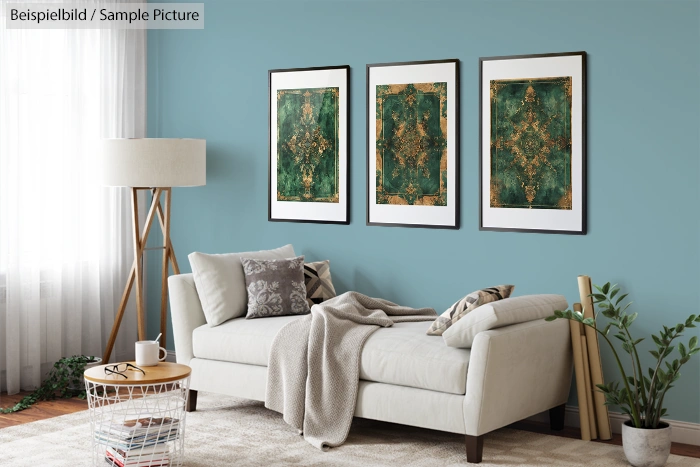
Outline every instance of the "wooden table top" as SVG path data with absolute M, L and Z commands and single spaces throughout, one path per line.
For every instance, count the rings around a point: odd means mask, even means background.
M 89 381 L 96 383 L 111 385 L 136 385 L 157 384 L 178 381 L 187 378 L 191 372 L 191 368 L 186 365 L 168 362 L 160 362 L 155 366 L 148 366 L 138 367 L 144 370 L 145 375 L 138 371 L 130 368 L 124 373 L 128 378 L 115 374 L 109 374 L 105 373 L 105 367 L 115 366 L 117 363 L 95 366 L 84 371 L 84 378 Z M 137 366 L 134 361 L 119 363 L 128 363 Z

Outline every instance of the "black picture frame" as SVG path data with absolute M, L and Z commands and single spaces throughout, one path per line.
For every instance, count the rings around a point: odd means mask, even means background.
M 366 102 L 367 108 L 366 139 L 367 161 L 366 176 L 366 225 L 371 226 L 405 227 L 418 228 L 447 229 L 456 230 L 460 228 L 460 102 L 460 84 L 459 59 L 441 59 L 420 61 L 377 63 L 366 65 Z M 376 124 L 375 113 L 375 103 L 371 101 L 372 97 L 371 88 L 373 86 L 371 78 L 372 70 L 385 67 L 400 67 L 420 65 L 427 65 L 450 64 L 454 64 L 454 99 L 450 101 L 454 106 L 454 169 L 453 173 L 454 195 L 447 199 L 453 210 L 453 221 L 449 224 L 414 223 L 396 222 L 385 222 L 372 218 L 371 209 L 373 201 L 371 194 L 372 183 L 376 183 L 375 174 L 370 174 L 372 157 L 376 157 L 376 150 L 370 147 L 374 144 L 376 140 L 371 141 L 371 125 Z M 448 138 L 452 137 L 448 132 Z M 426 208 L 424 205 L 419 208 Z M 449 202 L 452 197 L 453 202 Z
M 571 52 L 536 54 L 483 57 L 479 58 L 479 230 L 484 231 L 515 232 L 555 234 L 578 235 L 585 235 L 587 231 L 587 96 L 587 53 L 583 51 Z M 484 66 L 489 62 L 496 61 L 553 58 L 561 57 L 580 57 L 581 72 L 579 77 L 580 83 L 580 186 L 579 194 L 580 198 L 580 218 L 579 227 L 570 229 L 566 228 L 561 229 L 541 228 L 525 228 L 514 226 L 503 226 L 485 225 L 484 217 L 485 206 L 484 183 L 485 175 L 484 170 L 489 170 L 491 161 L 489 156 L 489 164 L 485 165 L 485 157 L 484 104 L 484 97 L 486 93 L 484 87 Z M 489 136 L 489 155 L 491 142 Z M 490 132 L 490 120 L 487 124 Z
M 331 66 L 277 69 L 268 69 L 268 221 L 275 222 L 309 223 L 328 224 L 337 224 L 346 225 L 350 224 L 350 158 L 350 112 L 351 98 L 350 65 L 345 65 Z M 277 148 L 273 146 L 273 102 L 272 98 L 273 86 L 273 75 L 280 74 L 302 72 L 321 72 L 341 69 L 344 73 L 345 104 L 343 109 L 339 109 L 339 113 L 344 117 L 344 141 L 339 142 L 339 149 L 344 151 L 344 170 L 344 175 L 339 177 L 340 184 L 344 182 L 344 189 L 340 194 L 339 204 L 344 208 L 344 214 L 341 219 L 332 219 L 306 218 L 290 216 L 276 216 L 273 211 L 277 210 L 273 205 L 273 165 L 276 169 L 276 161 L 272 157 L 277 155 Z M 318 204 L 330 204 L 328 203 L 307 203 L 307 205 Z

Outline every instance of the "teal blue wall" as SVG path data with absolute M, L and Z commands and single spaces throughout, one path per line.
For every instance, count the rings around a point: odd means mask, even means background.
M 148 31 L 148 131 L 150 137 L 190 137 L 207 139 L 207 186 L 173 190 L 172 238 L 183 272 L 190 271 L 186 255 L 194 250 L 213 253 L 273 248 L 289 242 L 310 260 L 331 259 L 333 281 L 339 292 L 354 290 L 415 306 L 432 306 L 440 312 L 463 295 L 481 287 L 504 283 L 516 283 L 516 294 L 561 293 L 572 303 L 578 299 L 576 275 L 590 274 L 596 282 L 617 281 L 629 291 L 641 316 L 635 324 L 636 333 L 643 336 L 698 312 L 700 301 L 700 8 L 698 1 L 628 2 L 624 1 L 385 1 L 271 2 L 207 1 L 204 31 Z M 478 57 L 580 50 L 588 51 L 589 235 L 583 236 L 485 232 L 478 231 Z M 461 59 L 461 230 L 443 230 L 376 227 L 365 226 L 365 63 L 454 58 Z M 347 226 L 267 222 L 267 69 L 350 64 L 351 68 L 351 224 Z M 671 419 L 700 422 L 700 357 L 686 366 L 682 379 L 667 399 Z M 149 335 L 157 335 L 160 258 L 150 251 Z M 606 377 L 616 377 L 610 353 L 603 347 Z

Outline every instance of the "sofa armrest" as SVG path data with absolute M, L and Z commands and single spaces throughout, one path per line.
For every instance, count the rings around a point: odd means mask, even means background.
M 192 337 L 194 329 L 207 323 L 195 285 L 192 273 L 169 276 L 168 283 L 174 340 L 177 363 L 188 364 L 193 357 Z
M 464 404 L 465 430 L 467 435 L 478 436 L 562 404 L 566 403 L 571 386 L 573 361 L 568 320 L 558 320 L 551 322 L 536 320 L 479 333 L 475 338 L 471 351 Z

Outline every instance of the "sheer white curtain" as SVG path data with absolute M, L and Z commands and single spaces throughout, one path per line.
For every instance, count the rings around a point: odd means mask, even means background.
M 100 183 L 99 139 L 107 137 L 145 137 L 146 89 L 146 31 L 124 30 L 7 30 L 5 23 L 5 0 L 0 1 L 0 171 L 0 390 L 12 393 L 38 386 L 47 370 L 59 357 L 80 354 L 101 356 L 105 346 L 133 257 L 129 197 L 125 189 L 105 188 Z M 128 308 L 115 346 L 116 358 L 123 359 L 132 356 L 136 324 L 134 310 Z

